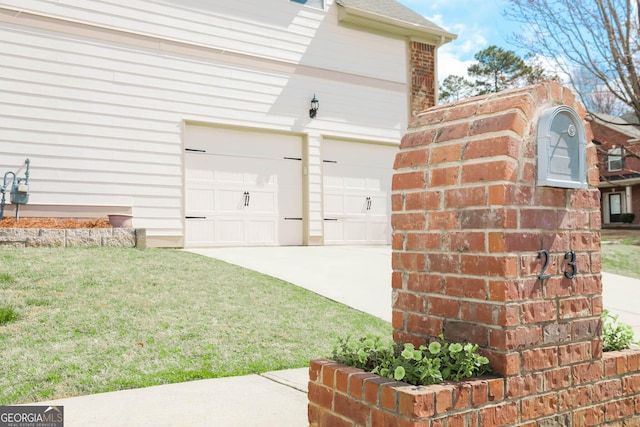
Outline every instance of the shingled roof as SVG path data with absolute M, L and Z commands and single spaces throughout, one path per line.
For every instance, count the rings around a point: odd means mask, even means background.
M 336 0 L 336 2 L 342 9 L 341 20 L 356 25 L 361 25 L 367 19 L 370 23 L 377 22 L 376 28 L 382 31 L 388 31 L 405 35 L 428 35 L 431 37 L 440 38 L 440 44 L 448 42 L 456 38 L 455 34 L 450 33 L 407 7 L 394 0 Z

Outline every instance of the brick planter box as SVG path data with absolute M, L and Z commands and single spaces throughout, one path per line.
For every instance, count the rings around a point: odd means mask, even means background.
M 510 378 L 479 378 L 461 382 L 417 387 L 383 378 L 367 372 L 323 359 L 311 361 L 310 370 L 308 418 L 311 427 L 434 427 L 559 426 L 574 427 L 604 425 L 625 427 L 640 426 L 640 349 L 605 353 L 601 360 L 548 369 Z

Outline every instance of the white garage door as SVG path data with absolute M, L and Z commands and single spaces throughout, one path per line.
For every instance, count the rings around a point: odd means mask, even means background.
M 391 183 L 393 172 L 393 164 L 398 147 L 328 140 L 324 140 L 322 149 L 323 161 L 324 219 L 324 236 L 325 244 L 391 244 L 390 212 L 391 208 Z
M 199 126 L 187 126 L 185 131 L 186 225 L 185 238 L 187 247 L 226 246 L 302 245 L 302 147 L 301 138 L 296 136 L 223 129 Z

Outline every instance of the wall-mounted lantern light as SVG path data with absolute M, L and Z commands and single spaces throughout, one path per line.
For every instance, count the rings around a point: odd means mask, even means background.
M 311 107 L 309 111 L 309 115 L 311 119 L 314 119 L 316 117 L 318 109 L 319 109 L 319 101 L 314 94 L 313 98 L 311 101 Z

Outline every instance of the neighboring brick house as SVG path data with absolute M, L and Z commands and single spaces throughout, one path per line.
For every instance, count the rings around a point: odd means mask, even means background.
M 437 48 L 456 37 L 394 0 L 64 0 L 0 0 L 0 171 L 17 170 L 28 157 L 31 161 L 30 203 L 19 211 L 21 216 L 92 217 L 113 213 L 133 214 L 133 227 L 146 229 L 149 246 L 174 247 L 264 245 L 381 244 L 390 243 L 390 194 L 393 160 L 411 115 L 436 104 Z M 317 114 L 310 113 L 313 98 L 320 100 Z
M 598 147 L 598 159 L 599 163 L 602 218 L 603 226 L 623 224 L 624 213 L 635 213 L 634 225 L 640 224 L 640 126 L 623 118 L 600 114 L 591 117 L 591 124 L 594 140 Z

